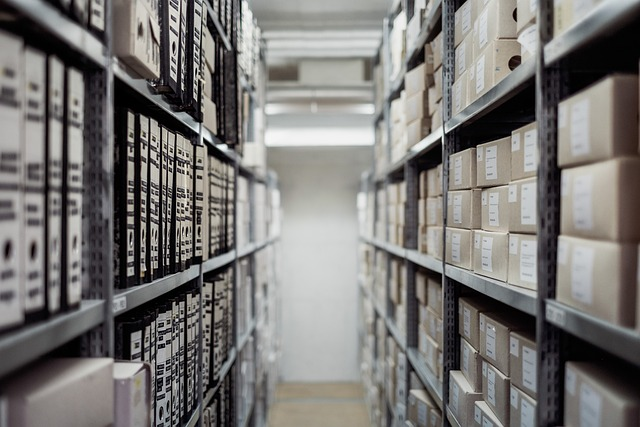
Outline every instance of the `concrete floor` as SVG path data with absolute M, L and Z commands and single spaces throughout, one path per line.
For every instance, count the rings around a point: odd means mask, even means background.
M 276 392 L 276 401 L 270 410 L 268 427 L 366 427 L 370 425 L 364 401 L 362 385 L 358 383 L 290 383 L 279 385 Z

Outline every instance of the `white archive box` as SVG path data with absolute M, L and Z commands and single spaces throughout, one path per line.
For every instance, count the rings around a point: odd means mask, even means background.
M 0 140 L 0 238 L 3 254 L 0 263 L 0 330 L 18 324 L 24 320 L 22 279 L 23 275 L 22 262 L 23 224 L 22 167 L 23 149 L 22 145 L 23 125 L 24 61 L 23 40 L 0 31 L 0 67 L 3 71 L 0 75 L 1 98 L 0 109 L 0 121 L 3 131 L 3 136 Z
M 534 235 L 509 233 L 509 254 L 508 283 L 521 287 L 533 290 L 537 290 L 537 236 Z
M 151 401 L 151 367 L 148 363 L 136 362 L 128 362 L 116 361 L 113 367 L 114 391 L 114 427 L 145 427 L 151 425 L 150 415 Z
M 481 228 L 486 231 L 507 232 L 509 231 L 510 210 L 511 206 L 508 202 L 509 198 L 509 186 L 505 185 L 502 186 L 483 189 L 481 195 Z
M 508 200 L 509 204 L 509 224 L 508 231 L 511 233 L 530 233 L 535 234 L 537 230 L 537 177 L 534 177 L 512 182 L 509 186 Z
M 537 123 L 534 122 L 513 131 L 511 135 L 511 180 L 513 181 L 525 178 L 536 176 L 539 160 L 537 134 Z

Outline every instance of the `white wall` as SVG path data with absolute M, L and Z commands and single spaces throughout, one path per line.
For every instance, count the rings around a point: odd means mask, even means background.
M 284 211 L 281 236 L 282 250 L 282 353 L 281 366 L 282 380 L 286 382 L 358 381 L 357 338 L 357 253 L 358 233 L 356 199 L 361 173 L 372 164 L 372 147 L 335 147 L 331 148 L 268 148 L 268 165 L 278 173 Z

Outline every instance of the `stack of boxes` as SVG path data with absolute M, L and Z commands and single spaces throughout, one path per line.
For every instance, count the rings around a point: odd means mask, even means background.
M 535 421 L 537 390 L 537 349 L 534 336 L 533 319 L 498 305 L 496 302 L 484 297 L 464 297 L 459 299 L 459 332 L 461 336 L 460 371 L 450 371 L 450 391 L 449 406 L 461 425 L 492 426 L 496 427 L 537 425 Z
M 426 253 L 442 261 L 443 210 L 442 187 L 442 163 L 435 167 L 421 172 L 419 176 L 418 224 L 418 250 L 422 253 Z
M 406 187 L 406 182 L 402 181 L 397 183 L 388 185 L 387 190 L 388 213 L 389 243 L 400 246 L 404 246 L 405 223 Z
M 425 390 L 413 389 L 409 391 L 407 414 L 407 426 L 412 427 L 438 427 L 442 425 L 442 413 Z
M 443 36 L 440 32 L 429 44 L 425 46 L 425 64 L 432 64 L 433 76 L 428 87 L 428 114 L 430 118 L 431 126 L 433 130 L 437 129 L 443 125 L 443 111 L 442 107 L 443 89 L 443 70 L 442 66 L 443 46 Z
M 636 326 L 636 305 L 637 286 L 638 244 L 640 240 L 640 227 L 637 220 L 637 213 L 640 208 L 640 193 L 637 186 L 640 181 L 640 160 L 638 153 L 638 75 L 612 75 L 597 82 L 560 103 L 558 109 L 558 163 L 561 170 L 561 218 L 557 257 L 557 300 L 613 324 L 628 327 Z
M 418 334 L 418 349 L 423 356 L 429 368 L 437 379 L 441 382 L 443 381 L 443 375 L 442 358 L 444 345 L 443 342 L 443 300 L 442 279 L 440 275 L 428 274 L 421 271 L 416 272 L 416 295 L 418 302 L 419 323 Z

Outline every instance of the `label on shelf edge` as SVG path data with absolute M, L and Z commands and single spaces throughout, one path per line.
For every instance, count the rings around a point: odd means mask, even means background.
M 551 322 L 561 326 L 565 326 L 566 322 L 566 317 L 565 312 L 563 309 L 550 305 L 546 305 L 546 318 Z
M 126 309 L 127 307 L 127 300 L 126 296 L 121 296 L 113 298 L 112 308 L 113 314 L 118 313 Z

